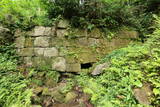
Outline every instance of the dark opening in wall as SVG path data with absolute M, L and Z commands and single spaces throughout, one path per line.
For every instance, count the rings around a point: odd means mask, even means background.
M 81 64 L 81 69 L 88 69 L 92 67 L 93 65 L 93 63 L 83 63 L 85 64 Z

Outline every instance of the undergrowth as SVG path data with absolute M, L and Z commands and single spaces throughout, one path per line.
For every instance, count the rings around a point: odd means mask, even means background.
M 14 53 L 13 46 L 0 46 L 0 106 L 3 107 L 29 107 L 30 103 L 31 103 L 30 98 L 32 94 L 32 91 L 29 89 L 27 89 L 27 85 L 29 81 L 25 79 L 25 78 L 17 69 L 17 58 Z
M 150 37 L 146 43 L 144 44 L 132 44 L 127 47 L 114 51 L 110 54 L 105 57 L 101 62 L 110 62 L 111 64 L 109 68 L 106 68 L 100 76 L 93 77 L 86 74 L 83 74 L 79 76 L 77 76 L 75 80 L 76 80 L 79 85 L 83 87 L 83 91 L 91 95 L 91 102 L 97 107 L 142 107 L 146 105 L 143 105 L 139 104 L 135 97 L 133 93 L 134 88 L 138 88 L 142 87 L 145 83 L 149 83 L 152 87 L 153 94 L 151 98 L 150 97 L 151 105 L 151 106 L 156 107 L 160 106 L 160 80 L 159 76 L 160 76 L 159 70 L 160 66 L 160 42 L 159 44 L 160 36 L 160 18 L 156 17 L 157 21 L 157 25 L 156 29 L 153 34 L 147 36 L 149 36 Z

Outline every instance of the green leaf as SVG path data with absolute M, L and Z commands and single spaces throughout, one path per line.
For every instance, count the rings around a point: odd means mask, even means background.
M 160 93 L 160 89 L 155 88 L 154 87 L 153 92 L 155 95 L 159 95 Z

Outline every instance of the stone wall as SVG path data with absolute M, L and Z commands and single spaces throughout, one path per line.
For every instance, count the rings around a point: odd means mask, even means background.
M 88 66 L 96 62 L 102 57 L 113 50 L 126 46 L 130 41 L 129 37 L 130 38 L 135 38 L 137 37 L 137 33 L 133 31 L 122 31 L 118 33 L 118 37 L 114 38 L 110 41 L 106 39 L 104 34 L 98 29 L 95 29 L 90 32 L 86 30 L 82 30 L 78 29 L 70 28 L 68 22 L 64 20 L 61 20 L 56 26 L 50 27 L 36 26 L 33 30 L 26 32 L 18 30 L 16 31 L 15 35 L 16 39 L 15 42 L 17 48 L 17 52 L 22 58 L 26 66 L 29 66 L 41 68 L 50 68 L 54 70 L 65 72 L 81 72 L 84 67 L 85 70 L 85 66 Z

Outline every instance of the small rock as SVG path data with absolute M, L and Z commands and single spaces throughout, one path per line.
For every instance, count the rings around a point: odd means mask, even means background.
M 44 35 L 48 36 L 49 34 L 50 36 L 52 32 L 52 28 L 50 27 L 46 27 L 44 33 Z
M 150 85 L 146 84 L 144 84 L 143 87 L 139 88 L 137 88 L 133 90 L 135 98 L 137 99 L 140 104 L 146 105 L 150 105 L 152 103 L 149 101 L 149 97 L 154 93 L 151 91 Z
M 95 67 L 91 74 L 94 76 L 97 75 L 101 74 L 104 69 L 109 67 L 111 65 L 108 63 L 102 63 L 104 64 L 100 64 Z
M 66 94 L 65 101 L 64 99 L 65 103 L 68 103 L 74 100 L 77 96 L 78 95 L 74 92 L 69 92 Z
M 36 87 L 33 91 L 36 95 L 42 92 L 43 91 L 43 87 Z

